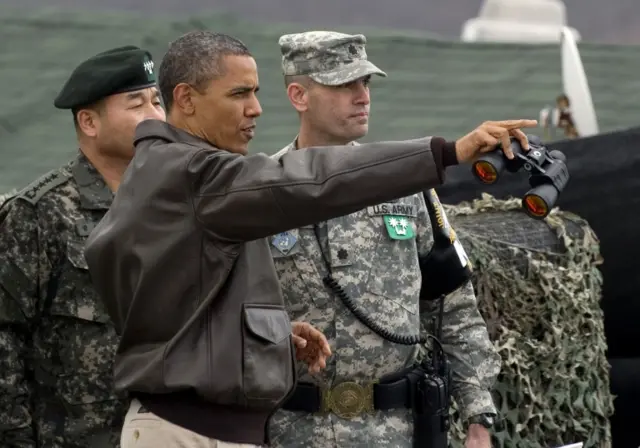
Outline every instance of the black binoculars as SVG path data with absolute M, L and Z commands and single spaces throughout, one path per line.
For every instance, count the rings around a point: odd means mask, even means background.
M 500 145 L 492 152 L 485 154 L 473 163 L 472 172 L 480 181 L 486 184 L 493 184 L 497 182 L 501 174 L 505 171 L 515 173 L 524 168 L 529 174 L 529 183 L 531 188 L 522 199 L 522 207 L 528 215 L 535 219 L 543 219 L 548 215 L 569 180 L 569 176 L 565 155 L 557 150 L 549 151 L 541 142 L 537 136 L 528 136 L 530 151 L 524 151 L 517 139 L 511 137 L 511 147 L 515 157 L 511 160 L 506 157 Z

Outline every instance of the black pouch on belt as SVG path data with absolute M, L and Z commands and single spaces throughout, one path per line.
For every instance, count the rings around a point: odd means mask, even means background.
M 449 400 L 447 380 L 441 376 L 432 374 L 419 367 L 409 374 L 414 392 L 413 415 L 414 429 L 413 448 L 448 448 L 448 433 L 450 425 L 449 408 Z

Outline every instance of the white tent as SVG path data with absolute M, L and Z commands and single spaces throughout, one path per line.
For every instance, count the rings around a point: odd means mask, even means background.
M 567 26 L 566 13 L 566 8 L 562 0 L 484 0 L 477 17 L 469 20 L 463 25 L 461 39 L 466 42 L 501 42 L 524 43 L 549 43 L 560 42 L 562 29 Z M 575 40 L 579 42 L 580 36 L 577 30 L 571 28 Z
M 567 26 L 566 8 L 562 0 L 484 0 L 477 17 L 469 20 L 464 24 L 461 39 L 466 42 L 492 42 L 537 44 L 554 43 L 561 45 L 563 90 L 569 99 L 572 118 L 579 135 L 586 136 L 598 134 L 598 127 L 596 115 L 587 79 L 576 42 L 581 39 L 577 30 Z M 540 123 L 548 122 L 554 126 L 557 124 L 561 111 L 550 106 L 541 110 Z

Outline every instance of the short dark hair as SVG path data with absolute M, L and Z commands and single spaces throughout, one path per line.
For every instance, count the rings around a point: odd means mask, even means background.
M 311 79 L 309 76 L 305 75 L 285 75 L 284 77 L 285 87 L 287 87 L 291 84 L 293 83 L 297 83 L 307 87 L 309 86 Z
M 84 106 L 80 106 L 72 108 L 71 110 L 73 117 L 73 123 L 75 128 L 79 130 L 78 114 L 81 110 L 88 109 L 93 110 L 100 115 L 102 115 L 104 111 L 105 107 L 105 103 L 104 98 L 93 103 Z
M 207 83 L 223 74 L 224 67 L 222 63 L 223 56 L 252 56 L 245 44 L 239 40 L 229 35 L 207 31 L 192 31 L 171 42 L 168 49 L 161 62 L 158 73 L 158 85 L 167 113 L 171 109 L 173 102 L 173 91 L 178 84 L 186 83 L 197 89 L 201 89 Z

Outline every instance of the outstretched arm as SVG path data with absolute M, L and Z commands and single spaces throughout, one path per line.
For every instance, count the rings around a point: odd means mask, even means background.
M 268 236 L 290 229 L 351 213 L 364 207 L 395 198 L 405 196 L 442 183 L 444 140 L 425 138 L 411 141 L 364 144 L 356 147 L 344 146 L 301 149 L 287 153 L 278 161 L 264 155 L 241 156 L 222 151 L 203 150 L 197 153 L 188 164 L 188 172 L 195 189 L 194 207 L 200 223 L 220 239 L 232 241 L 246 241 Z M 450 148 L 455 162 L 455 149 L 451 143 Z

